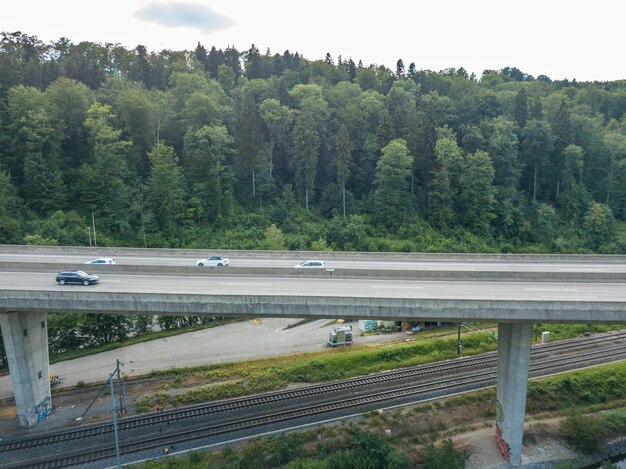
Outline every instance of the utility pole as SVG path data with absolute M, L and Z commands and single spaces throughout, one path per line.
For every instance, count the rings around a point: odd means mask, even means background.
M 143 193 L 139 192 L 139 200 L 140 214 L 142 229 L 144 245 L 144 248 L 147 248 L 146 234 L 145 229 L 144 219 L 143 210 L 143 199 L 142 194 Z
M 97 247 L 96 230 L 95 224 L 95 220 L 93 210 L 92 213 L 92 223 L 93 229 L 94 243 L 94 247 L 98 248 Z
M 121 465 L 120 452 L 118 431 L 117 424 L 117 418 L 116 401 L 114 393 L 113 378 L 115 371 L 109 375 L 109 380 L 110 390 L 112 398 L 112 404 L 113 422 L 115 443 L 117 468 L 121 469 Z
M 116 370 L 118 385 L 119 402 L 119 406 L 120 416 L 123 416 L 125 412 L 125 386 L 121 379 L 121 373 L 120 366 L 121 364 L 119 359 L 117 359 L 116 364 Z
M 458 357 L 461 357 L 462 353 L 461 336 L 461 321 L 457 322 L 458 331 L 457 346 L 457 351 Z
M 91 235 L 91 227 L 88 226 L 87 228 L 88 228 L 89 244 L 90 248 L 92 246 Z

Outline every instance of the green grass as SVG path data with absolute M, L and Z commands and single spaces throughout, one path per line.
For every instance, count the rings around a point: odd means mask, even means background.
M 443 446 L 433 444 L 434 440 L 446 440 L 460 428 L 449 428 L 430 413 L 464 414 L 476 417 L 477 426 L 483 417 L 474 410 L 487 406 L 495 407 L 495 389 L 488 389 L 456 396 L 442 401 L 417 405 L 410 412 L 372 412 L 359 424 L 324 428 L 253 440 L 238 447 L 209 452 L 196 452 L 184 457 L 149 461 L 138 467 L 152 469 L 209 467 L 217 469 L 247 468 L 318 469 L 365 467 L 386 467 L 393 468 L 424 467 L 411 462 L 417 459 L 423 463 L 433 461 L 434 467 L 461 469 L 469 455 L 444 441 Z M 626 362 L 624 362 L 530 381 L 528 414 L 556 410 L 552 415 L 568 416 L 574 412 L 581 413 L 596 412 L 591 418 L 598 420 L 604 437 L 609 438 L 626 434 Z M 602 405 L 607 408 L 613 406 L 612 410 L 598 411 L 598 399 L 589 397 L 589 390 L 597 389 L 603 393 Z M 383 430 L 390 427 L 394 428 L 394 437 L 384 437 Z M 545 395 L 555 393 L 555 398 L 545 400 Z M 424 445 L 420 450 L 417 445 Z
M 527 412 L 548 411 L 566 411 L 573 407 L 580 407 L 601 406 L 610 402 L 626 398 L 626 362 L 620 363 L 578 371 L 537 380 L 532 380 L 528 387 Z
M 541 340 L 541 333 L 545 331 L 550 332 L 550 340 L 563 340 L 578 337 L 587 333 L 604 333 L 624 329 L 624 324 L 615 324 L 611 325 L 603 324 L 573 324 L 551 323 L 535 323 L 533 326 L 533 339 L 536 343 Z
M 210 365 L 154 371 L 146 376 L 171 380 L 164 389 L 194 387 L 190 391 L 169 395 L 166 391 L 144 397 L 137 405 L 137 410 L 141 412 L 160 407 L 183 405 L 282 389 L 294 384 L 324 382 L 455 358 L 457 354 L 456 326 L 425 331 L 412 336 L 407 342 L 401 341 L 373 346 L 362 345 L 245 362 Z M 463 355 L 469 356 L 497 349 L 497 336 L 493 328 L 462 335 Z M 618 329 L 618 326 L 541 324 L 537 331 L 550 330 L 554 339 L 574 338 L 586 332 L 602 332 Z M 551 399 L 542 399 L 542 402 L 567 403 L 565 395 Z M 607 387 L 603 393 L 595 394 L 600 401 L 603 395 L 612 396 L 614 392 Z M 529 393 L 534 391 L 534 384 L 529 387 Z M 608 379 L 607 383 L 613 383 L 615 379 Z M 487 327 L 492 324 L 480 324 Z
M 156 407 L 196 403 L 214 399 L 240 396 L 284 388 L 290 384 L 322 382 L 347 378 L 387 370 L 455 358 L 457 354 L 457 335 L 435 338 L 445 333 L 439 330 L 419 335 L 419 341 L 414 336 L 407 342 L 398 342 L 382 346 L 355 346 L 246 362 L 154 371 L 147 376 L 177 379 L 182 386 L 195 386 L 194 390 L 174 396 L 163 393 L 146 397 L 138 403 L 138 411 L 144 411 Z M 496 333 L 491 330 L 462 335 L 463 355 L 472 355 L 494 350 L 497 346 Z M 448 331 L 456 331 L 455 327 Z

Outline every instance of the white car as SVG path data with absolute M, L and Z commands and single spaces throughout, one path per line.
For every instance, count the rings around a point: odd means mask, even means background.
M 325 261 L 321 260 L 307 260 L 307 261 L 300 262 L 302 263 L 296 265 L 295 268 L 324 268 L 325 266 Z
M 203 259 L 198 260 L 197 262 L 197 266 L 228 266 L 229 264 L 229 259 L 221 257 L 222 256 L 211 256 L 211 257 Z
M 116 264 L 115 260 L 110 258 L 98 258 L 85 262 L 85 264 Z

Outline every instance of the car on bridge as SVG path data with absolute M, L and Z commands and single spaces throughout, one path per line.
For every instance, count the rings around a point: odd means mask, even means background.
M 296 265 L 295 268 L 324 268 L 325 266 L 325 261 L 321 260 L 307 260 L 307 261 L 300 262 L 302 263 Z
M 115 260 L 111 258 L 98 258 L 88 261 L 86 261 L 85 264 L 99 264 L 97 265 L 106 264 L 116 264 Z
M 197 266 L 203 267 L 204 266 L 229 266 L 229 259 L 218 256 L 212 256 L 207 258 L 201 259 L 197 261 Z
M 70 284 L 82 284 L 86 286 L 94 284 L 99 281 L 99 277 L 96 275 L 90 274 L 80 270 L 61 271 L 56 277 L 56 281 L 61 285 Z

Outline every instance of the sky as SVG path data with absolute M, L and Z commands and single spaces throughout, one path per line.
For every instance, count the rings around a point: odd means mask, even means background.
M 360 0 L 317 0 L 310 2 L 289 0 L 5 0 L 0 11 L 0 32 L 20 31 L 48 43 L 65 37 L 76 43 L 83 41 L 120 44 L 128 48 L 144 45 L 149 51 L 194 49 L 199 42 L 208 50 L 213 46 L 221 50 L 231 45 L 243 52 L 255 44 L 262 53 L 298 52 L 309 60 L 323 59 L 329 52 L 334 60 L 352 58 L 356 63 L 384 65 L 395 71 L 397 59 L 402 59 L 406 68 L 414 61 L 417 69 L 439 70 L 462 67 L 480 77 L 483 70 L 515 67 L 532 76 L 545 75 L 554 80 L 607 81 L 626 79 L 626 61 L 624 55 L 623 17 L 619 11 L 619 2 L 612 0 L 527 0 L 514 2 L 506 0 Z

